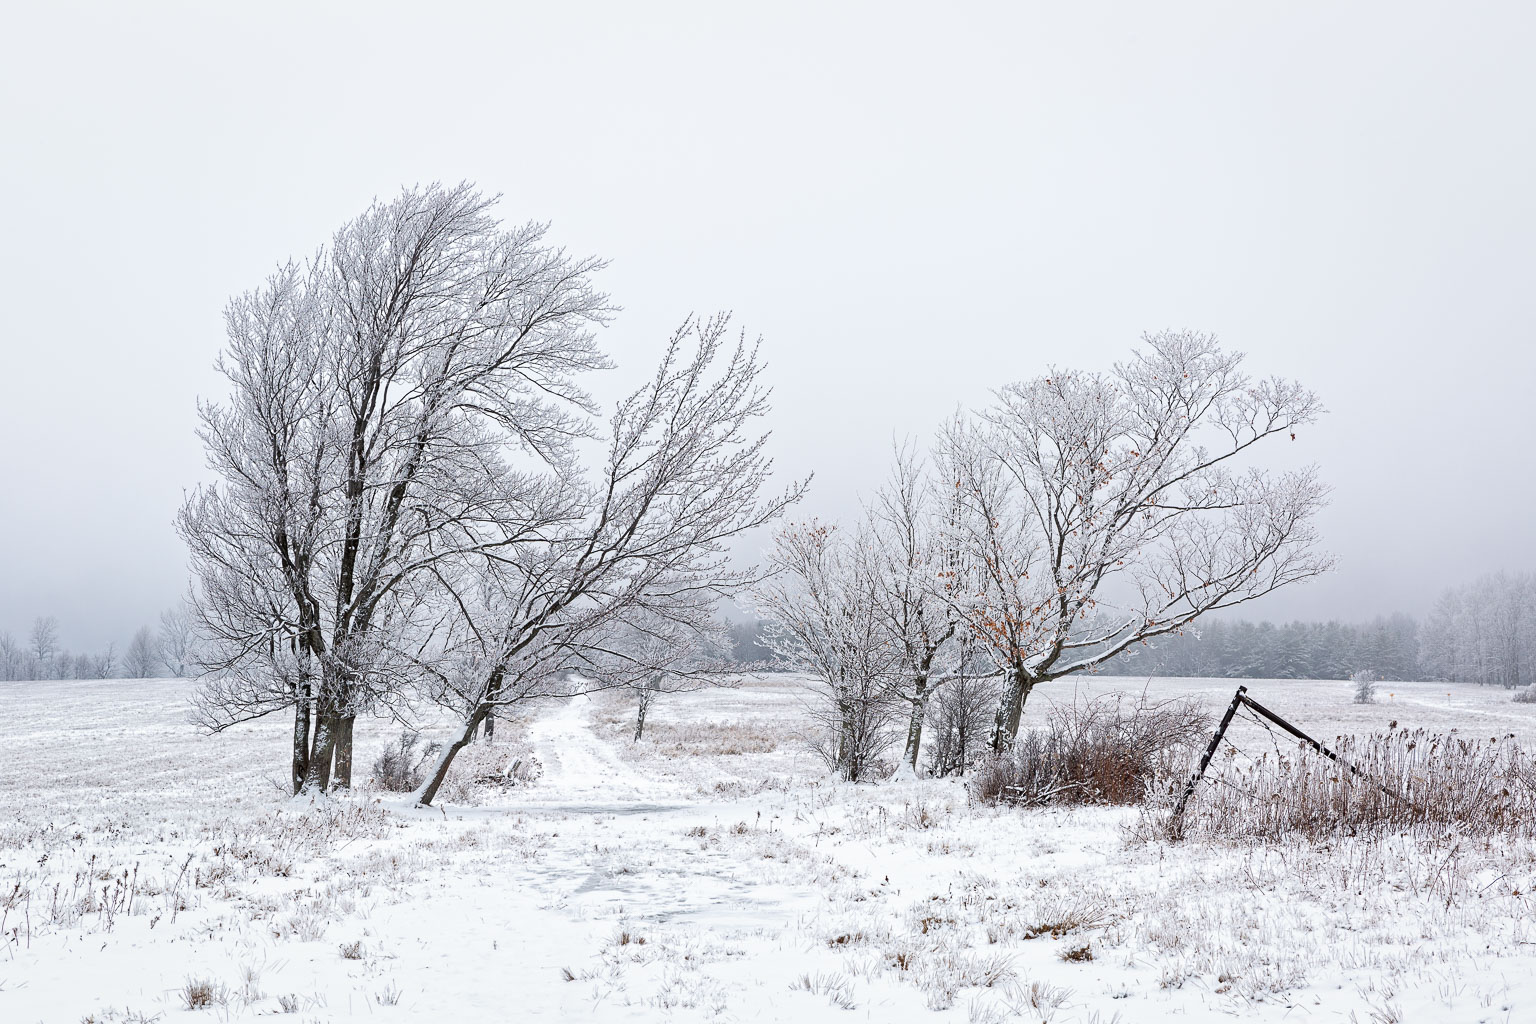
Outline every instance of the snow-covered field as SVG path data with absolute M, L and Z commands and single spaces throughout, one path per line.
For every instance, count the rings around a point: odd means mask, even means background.
M 188 683 L 166 680 L 0 684 L 0 1022 L 237 1020 L 287 1012 L 297 1021 L 717 1020 L 934 1022 L 1223 1020 L 1510 1021 L 1536 1020 L 1536 856 L 1527 842 L 1364 840 L 1242 848 L 1138 840 L 1135 809 L 1012 810 L 971 804 L 960 782 L 932 780 L 853 786 L 829 782 L 802 752 L 798 681 L 783 677 L 663 699 L 641 744 L 629 743 L 631 708 L 602 697 L 543 706 L 501 738 L 543 762 L 537 782 L 489 794 L 479 805 L 415 811 L 400 797 L 366 790 L 312 807 L 281 793 L 288 728 L 280 720 L 209 738 L 185 724 Z M 1438 684 L 1383 684 L 1379 705 L 1354 706 L 1347 682 L 1248 681 L 1251 694 L 1320 737 L 1399 725 L 1536 740 L 1536 705 L 1510 704 L 1507 691 Z M 1196 693 L 1219 710 L 1235 681 L 1093 679 L 1080 689 Z M 360 722 L 359 777 L 398 729 Z M 1233 730 L 1238 747 L 1274 742 L 1243 722 Z M 1030 700 L 1071 699 L 1073 688 L 1056 683 Z

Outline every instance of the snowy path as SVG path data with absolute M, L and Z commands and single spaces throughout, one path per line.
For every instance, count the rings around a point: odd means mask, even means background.
M 681 784 L 649 778 L 639 773 L 591 730 L 592 699 L 581 696 L 528 724 L 528 738 L 546 771 L 521 806 L 525 813 L 560 822 L 563 838 L 577 838 L 584 854 L 577 872 L 556 868 L 536 881 L 566 906 L 585 914 L 608 913 L 657 922 L 695 921 L 701 924 L 755 929 L 783 927 L 810 900 L 810 892 L 795 892 L 745 877 L 738 857 L 700 844 L 688 831 L 719 825 L 722 816 L 746 813 L 730 803 L 705 804 L 684 799 Z
M 631 814 L 663 809 L 655 803 L 663 797 L 666 788 L 653 780 L 646 780 L 591 731 L 592 699 L 586 695 L 569 700 L 564 706 L 529 723 L 528 738 L 544 768 L 544 775 L 530 792 L 530 806 L 581 813 Z M 664 809 L 678 810 L 686 805 L 675 801 Z

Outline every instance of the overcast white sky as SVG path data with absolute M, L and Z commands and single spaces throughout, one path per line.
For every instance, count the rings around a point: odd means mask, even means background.
M 122 643 L 184 589 L 184 556 L 170 524 L 184 490 L 205 476 L 194 430 L 196 397 L 216 394 L 222 306 L 285 257 L 308 253 L 342 222 L 406 183 L 470 179 L 504 196 L 505 218 L 553 220 L 552 239 L 613 260 L 601 281 L 625 310 L 605 341 L 630 372 L 642 372 L 683 313 L 727 309 L 764 340 L 776 388 L 775 447 L 785 473 L 817 472 L 807 513 L 845 516 L 882 476 L 892 433 L 927 434 L 948 411 L 1052 364 L 1107 368 L 1147 329 L 1190 327 L 1216 332 L 1258 371 L 1298 377 L 1318 390 L 1332 413 L 1281 454 L 1320 464 L 1335 493 L 1322 527 L 1342 566 L 1333 577 L 1252 607 L 1255 616 L 1361 618 L 1398 609 L 1420 613 L 1440 588 L 1497 568 L 1536 568 L 1531 391 L 1536 382 L 1536 5 L 1525 3 L 1124 3 L 957 4 L 27 4 L 7 13 L 0 56 L 0 628 L 23 634 L 35 614 L 58 615 L 69 647 Z M 612 396 L 626 379 L 614 373 L 597 390 Z

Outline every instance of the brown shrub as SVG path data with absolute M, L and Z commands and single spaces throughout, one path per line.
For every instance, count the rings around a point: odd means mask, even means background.
M 1041 727 L 1021 732 L 1009 753 L 985 762 L 972 778 L 972 792 L 979 799 L 1027 805 L 1066 803 L 1126 804 L 1144 800 L 1151 790 L 1166 788 L 1186 773 L 1190 753 L 1205 739 L 1210 727 L 1208 715 L 1192 697 L 1152 702 L 1144 695 L 1132 701 L 1119 694 L 1053 706 Z

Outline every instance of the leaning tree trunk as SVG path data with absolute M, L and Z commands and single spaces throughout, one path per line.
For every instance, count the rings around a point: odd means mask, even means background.
M 1016 666 L 1009 671 L 995 719 L 992 746 L 994 753 L 1002 754 L 1012 747 L 1021 723 L 1023 709 L 1035 681 L 1028 678 L 1022 669 Z
M 493 717 L 497 706 L 494 702 L 502 687 L 505 672 L 501 667 L 492 672 L 484 691 L 485 696 L 466 718 L 461 736 L 445 748 L 432 775 L 416 793 L 417 801 L 420 806 L 430 806 L 442 784 L 457 753 L 472 742 L 482 723 Z
M 923 726 L 929 699 L 929 692 L 927 678 L 924 674 L 914 679 L 914 695 L 912 699 L 912 708 L 903 760 L 916 773 L 920 750 Z
M 493 711 L 493 705 L 481 704 L 466 721 L 464 729 L 460 737 L 444 749 L 433 775 L 428 780 L 416 793 L 417 801 L 420 806 L 430 806 L 445 779 L 454 758 L 461 749 L 471 743 L 482 722 Z

